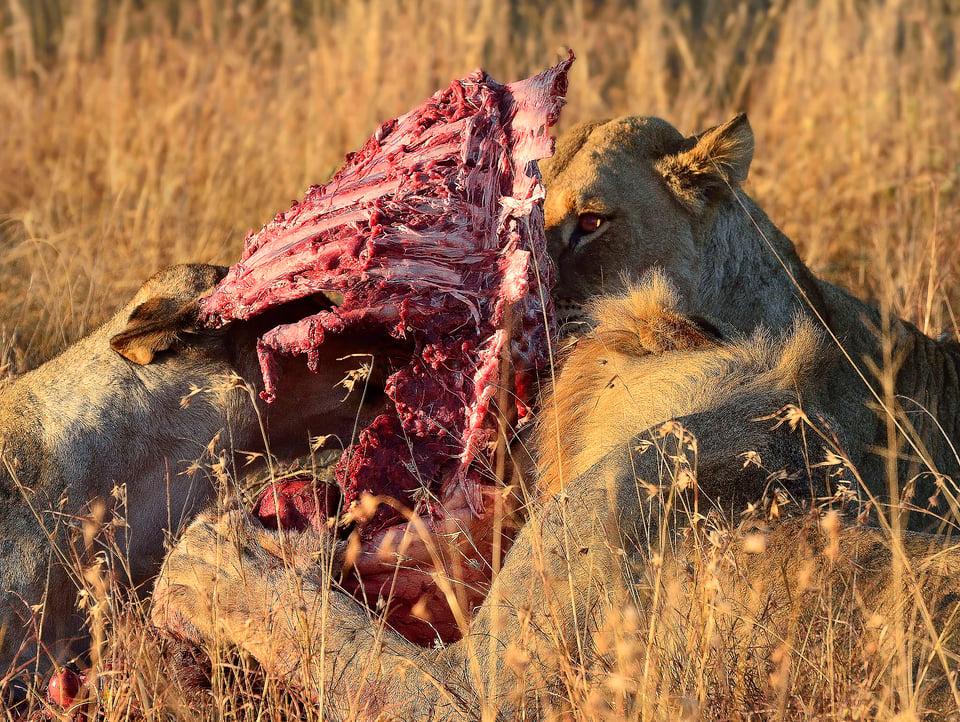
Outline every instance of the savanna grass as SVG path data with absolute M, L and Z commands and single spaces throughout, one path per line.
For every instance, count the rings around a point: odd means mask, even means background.
M 577 54 L 561 129 L 578 120 L 631 113 L 662 116 L 687 133 L 747 110 L 756 134 L 757 150 L 747 188 L 790 237 L 816 271 L 932 333 L 957 334 L 958 262 L 954 240 L 960 236 L 960 73 L 957 56 L 960 8 L 933 0 L 900 3 L 862 0 L 559 2 L 316 0 L 184 0 L 0 0 L 0 378 L 44 360 L 97 324 L 159 266 L 182 261 L 232 262 L 244 236 L 328 174 L 381 123 L 478 64 L 505 81 L 540 70 L 571 47 Z M 825 620 L 823 636 L 846 644 L 778 652 L 756 668 L 741 637 L 719 634 L 706 591 L 685 644 L 666 653 L 654 647 L 658 621 L 627 611 L 604 649 L 614 662 L 609 679 L 592 684 L 571 664 L 567 676 L 573 719 L 777 718 L 892 719 L 922 709 L 917 682 L 901 659 L 878 671 L 863 661 L 867 643 L 842 636 L 843 618 Z M 92 621 L 107 692 L 87 710 L 106 719 L 191 717 L 149 635 L 142 605 L 123 596 L 112 576 L 86 570 Z M 260 675 L 247 661 L 222 650 L 205 711 L 225 720 L 319 718 L 319 710 Z M 644 661 L 662 659 L 655 675 Z

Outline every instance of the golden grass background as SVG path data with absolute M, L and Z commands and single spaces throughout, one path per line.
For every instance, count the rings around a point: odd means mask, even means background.
M 760 0 L 595 2 L 568 0 L 554 2 L 321 0 L 162 0 L 0 0 L 3 26 L 0 45 L 0 327 L 26 357 L 21 365 L 39 362 L 98 323 L 157 267 L 178 261 L 234 261 L 246 230 L 257 228 L 314 182 L 322 182 L 384 119 L 405 111 L 454 77 L 480 64 L 500 80 L 513 80 L 547 66 L 571 46 L 578 55 L 560 128 L 582 119 L 627 114 L 661 115 L 689 134 L 746 109 L 758 139 L 748 188 L 793 239 L 816 271 L 890 307 L 932 333 L 955 328 L 956 240 L 960 235 L 960 77 L 957 54 L 960 12 L 949 0 L 884 1 L 864 0 Z
M 335 169 L 345 152 L 359 147 L 381 121 L 405 111 L 451 79 L 480 64 L 500 80 L 513 80 L 547 67 L 572 47 L 577 55 L 560 130 L 579 120 L 625 114 L 659 115 L 689 134 L 745 109 L 758 136 L 748 189 L 799 247 L 815 271 L 917 323 L 926 333 L 958 333 L 960 206 L 960 7 L 949 0 L 693 0 L 614 1 L 372 0 L 0 0 L 0 375 L 34 366 L 105 319 L 145 278 L 162 265 L 184 261 L 234 261 L 246 230 L 257 227 Z M 835 718 L 893 718 L 900 690 L 875 691 L 850 668 L 842 667 L 827 688 Z M 233 702 L 235 676 L 218 684 L 218 713 L 222 719 L 259 719 L 260 692 Z M 108 719 L 124 719 L 121 694 L 104 712 Z M 576 718 L 595 717 L 586 706 Z

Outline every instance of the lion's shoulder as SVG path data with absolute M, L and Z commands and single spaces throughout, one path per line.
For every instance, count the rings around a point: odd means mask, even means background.
M 612 449 L 628 441 L 637 432 L 660 423 L 722 405 L 737 395 L 776 395 L 788 402 L 797 400 L 799 391 L 813 384 L 823 359 L 821 336 L 811 323 L 800 319 L 788 333 L 773 334 L 762 329 L 753 334 L 722 337 L 712 323 L 682 313 L 677 292 L 661 273 L 653 273 L 621 295 L 600 298 L 589 304 L 591 330 L 567 345 L 560 371 L 550 391 L 543 398 L 533 446 L 538 450 L 542 489 L 555 493 L 566 481 L 581 474 Z

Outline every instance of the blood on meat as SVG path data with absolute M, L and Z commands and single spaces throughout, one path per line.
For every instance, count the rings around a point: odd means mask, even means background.
M 545 130 L 558 120 L 573 55 L 535 77 L 503 85 L 479 69 L 456 81 L 407 114 L 383 124 L 326 184 L 309 188 L 304 198 L 247 238 L 241 258 L 203 305 L 205 322 L 214 327 L 249 318 L 276 306 L 324 292 L 342 299 L 337 306 L 267 332 L 258 345 L 267 401 L 276 394 L 277 355 L 304 355 L 311 369 L 319 363 L 321 346 L 331 334 L 378 334 L 398 339 L 411 350 L 409 362 L 392 370 L 384 389 L 395 407 L 361 431 L 337 464 L 336 479 L 347 509 L 365 493 L 393 498 L 398 504 L 382 505 L 361 531 L 365 541 L 403 521 L 397 509 L 405 507 L 426 518 L 484 514 L 500 415 L 524 416 L 535 376 L 547 363 L 555 326 L 550 291 L 554 282 L 543 231 L 543 188 L 536 161 L 553 153 L 553 140 Z M 508 388 L 512 409 L 494 409 L 502 386 Z

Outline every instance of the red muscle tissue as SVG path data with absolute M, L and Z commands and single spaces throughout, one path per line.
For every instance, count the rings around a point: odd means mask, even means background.
M 488 484 L 497 424 L 491 405 L 502 384 L 508 385 L 518 415 L 524 416 L 533 380 L 546 363 L 554 321 L 550 292 L 553 280 L 543 232 L 542 202 L 544 193 L 536 161 L 552 154 L 553 141 L 546 129 L 558 120 L 573 54 L 537 76 L 503 86 L 478 69 L 440 91 L 407 114 L 383 124 L 325 185 L 311 187 L 304 198 L 246 239 L 242 257 L 203 305 L 206 323 L 219 326 L 313 294 L 334 292 L 343 298 L 336 307 L 271 330 L 261 338 L 258 348 L 268 401 L 276 391 L 276 354 L 303 355 L 314 369 L 324 340 L 334 334 L 383 332 L 411 347 L 411 360 L 388 377 L 385 391 L 396 409 L 362 430 L 337 464 L 336 479 L 347 508 L 365 493 L 390 497 L 427 518 L 450 513 L 444 502 L 457 497 L 461 514 L 484 515 L 483 485 Z M 384 505 L 363 531 L 365 541 L 400 521 L 393 507 Z

